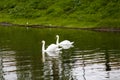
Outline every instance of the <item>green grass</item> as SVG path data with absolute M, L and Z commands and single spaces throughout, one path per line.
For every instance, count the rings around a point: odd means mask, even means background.
M 104 0 L 83 0 L 8 0 L 3 0 L 5 1 L 0 0 L 1 1 L 0 6 L 0 22 L 8 22 L 16 24 L 26 24 L 27 22 L 30 24 L 48 25 L 59 26 L 73 27 L 88 28 L 99 27 L 112 28 L 119 28 L 120 26 L 120 1 L 118 0 L 110 0 L 112 1 Z

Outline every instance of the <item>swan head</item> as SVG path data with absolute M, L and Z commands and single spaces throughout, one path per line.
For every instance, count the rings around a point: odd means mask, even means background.
M 60 35 L 56 35 L 57 39 L 59 36 Z
M 44 39 L 43 41 L 42 39 L 42 43 L 45 43 Z

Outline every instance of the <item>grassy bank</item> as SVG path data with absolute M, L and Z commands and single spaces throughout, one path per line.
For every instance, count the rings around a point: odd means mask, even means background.
M 60 26 L 73 27 L 88 28 L 97 27 L 102 28 L 100 27 L 107 28 L 119 28 L 120 26 L 120 1 L 118 0 L 80 0 L 8 0 L 3 0 L 5 1 L 0 0 L 1 1 L 0 6 L 0 22 L 8 22 L 16 24 L 34 24 L 47 25 Z

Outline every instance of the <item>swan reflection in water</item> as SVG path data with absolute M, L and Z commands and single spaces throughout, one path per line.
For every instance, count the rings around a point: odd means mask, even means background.
M 44 78 L 43 76 L 44 80 L 62 80 L 60 76 L 61 76 L 62 72 L 62 64 L 60 63 L 62 63 L 60 59 L 61 58 L 55 58 L 48 56 L 47 55 L 46 60 L 43 64 L 44 64 L 43 69 L 43 74 Z
M 61 75 L 61 68 L 62 70 L 61 66 L 60 53 L 61 53 L 63 52 L 59 50 L 57 51 L 44 51 L 46 52 L 42 51 L 42 60 L 44 65 L 43 69 L 43 73 L 44 79 L 50 79 L 59 80 L 60 77 L 58 76 Z
M 42 61 L 45 62 L 46 57 L 49 58 L 59 58 L 60 57 L 60 53 L 62 53 L 62 51 L 45 51 L 47 52 L 42 52 Z

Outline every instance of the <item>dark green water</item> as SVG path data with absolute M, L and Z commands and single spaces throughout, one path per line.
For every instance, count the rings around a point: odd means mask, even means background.
M 42 29 L 28 28 L 30 29 L 15 27 L 0 27 L 0 80 L 120 80 L 120 33 L 104 32 L 97 32 L 87 31 L 75 30 L 55 29 Z M 74 47 L 67 50 L 62 50 L 62 52 L 58 58 L 53 58 L 46 55 L 45 60 L 45 62 L 42 62 L 42 58 L 41 45 L 42 47 L 41 41 L 44 40 L 46 41 L 46 46 L 47 46 L 52 43 L 55 43 L 56 39 L 55 37 L 56 33 L 60 35 L 60 41 L 67 39 L 71 41 L 74 41 Z

